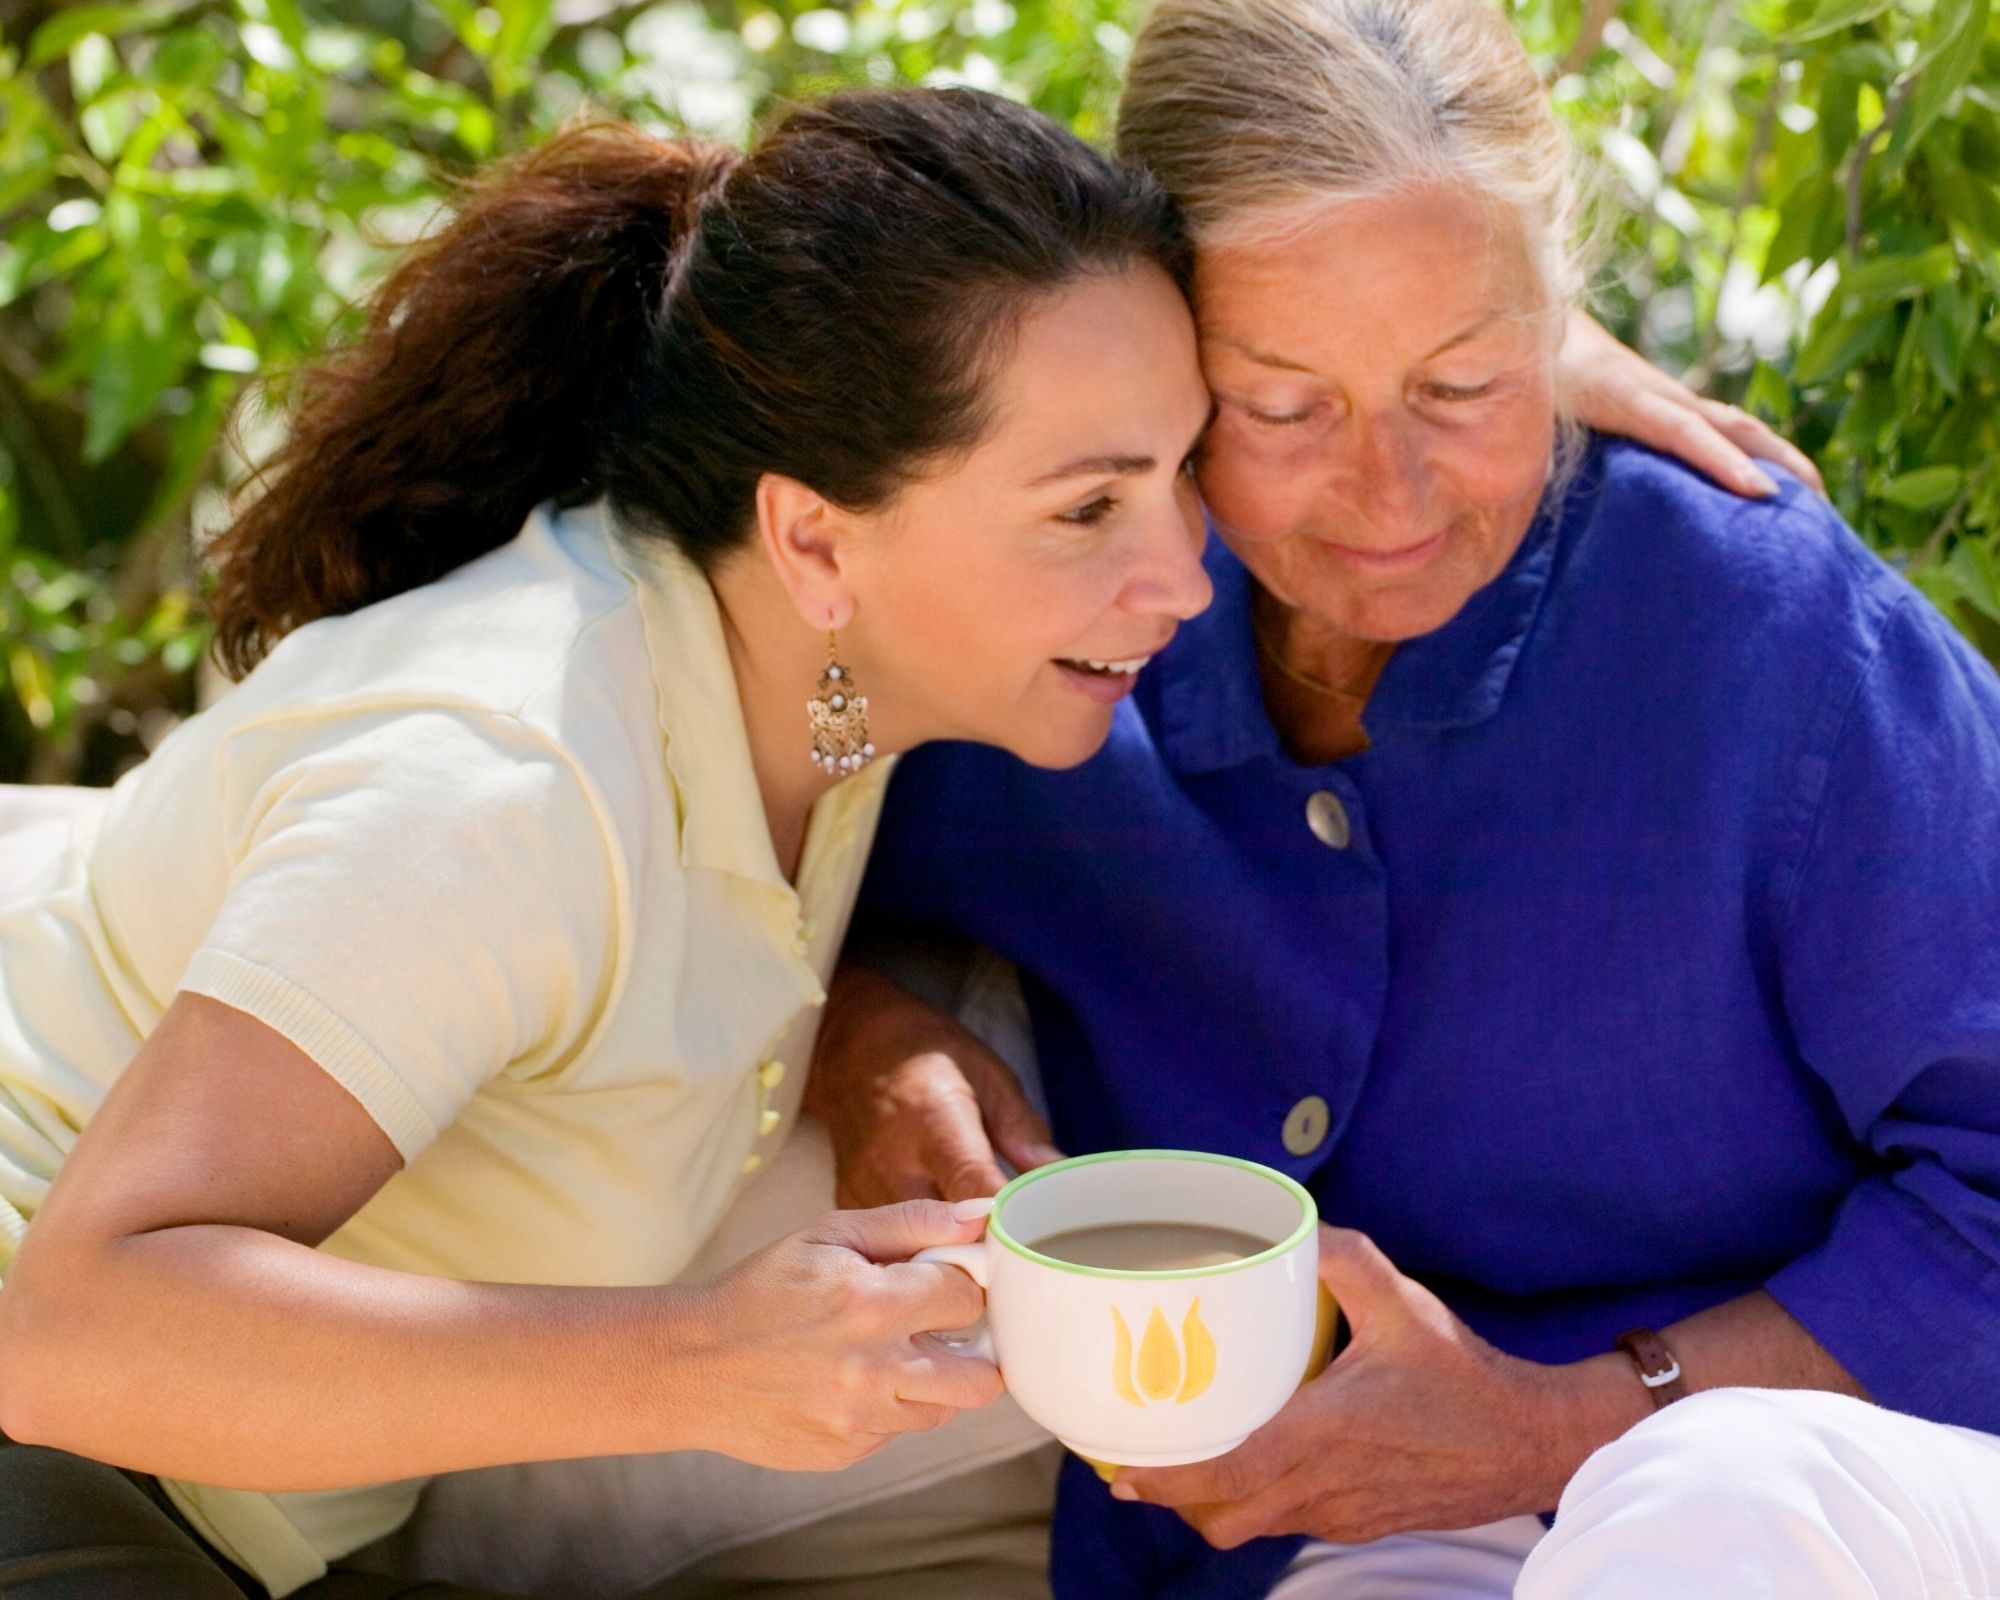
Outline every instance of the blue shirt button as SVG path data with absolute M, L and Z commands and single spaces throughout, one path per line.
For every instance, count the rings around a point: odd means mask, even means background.
M 1339 797 L 1329 791 L 1315 791 L 1307 800 L 1306 815 L 1309 827 L 1319 841 L 1332 849 L 1346 849 L 1351 841 L 1351 827 L 1347 812 Z
M 1325 1142 L 1330 1126 L 1330 1110 L 1327 1100 L 1315 1094 L 1303 1097 L 1292 1108 L 1283 1124 L 1282 1141 L 1287 1152 L 1296 1157 L 1309 1156 Z

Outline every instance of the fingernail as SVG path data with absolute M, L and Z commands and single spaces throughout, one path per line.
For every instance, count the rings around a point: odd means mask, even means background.
M 966 1222 L 987 1217 L 993 1209 L 994 1199 L 990 1197 L 964 1199 L 951 1204 L 951 1215 L 955 1221 Z
M 1120 1500 L 1129 1502 L 1138 1500 L 1139 1496 L 1136 1490 L 1129 1484 L 1121 1480 L 1115 1480 L 1109 1485 L 1109 1490 L 1112 1496 Z
M 1768 496 L 1777 494 L 1779 486 L 1775 480 L 1759 468 L 1752 467 L 1747 476 L 1752 486 L 1760 493 Z

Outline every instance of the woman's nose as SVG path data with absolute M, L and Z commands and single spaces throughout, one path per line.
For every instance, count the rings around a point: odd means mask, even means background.
M 1351 454 L 1338 475 L 1341 496 L 1384 546 L 1392 549 L 1425 535 L 1428 477 L 1420 446 L 1409 430 L 1390 419 L 1374 419 L 1351 431 Z
M 1127 603 L 1131 610 L 1186 620 L 1207 609 L 1214 591 L 1201 559 L 1208 533 L 1201 503 L 1190 479 L 1183 478 L 1171 500 L 1148 530 L 1146 553 L 1132 583 L 1128 586 Z

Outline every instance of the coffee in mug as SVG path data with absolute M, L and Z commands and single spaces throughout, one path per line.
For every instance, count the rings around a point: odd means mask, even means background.
M 1236 1230 L 1204 1224 L 1134 1222 L 1072 1229 L 1034 1241 L 1032 1248 L 1042 1255 L 1080 1266 L 1137 1271 L 1172 1271 L 1221 1265 L 1250 1257 L 1271 1248 L 1274 1240 Z

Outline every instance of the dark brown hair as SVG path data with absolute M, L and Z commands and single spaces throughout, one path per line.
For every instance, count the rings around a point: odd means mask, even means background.
M 997 97 L 960 89 L 845 93 L 791 112 L 746 157 L 716 143 L 658 139 L 620 122 L 588 120 L 470 183 L 448 228 L 409 249 L 375 295 L 363 335 L 300 373 L 286 441 L 258 476 L 259 491 L 214 544 L 216 653 L 232 675 L 245 673 L 290 629 L 426 583 L 509 539 L 541 500 L 604 493 L 628 527 L 669 539 L 704 568 L 748 537 L 757 481 L 767 471 L 793 477 L 851 510 L 881 506 L 926 463 L 975 443 L 988 420 L 984 391 L 995 357 L 1031 299 L 1083 274 L 1154 260 L 1184 281 L 1184 252 L 1175 210 L 1148 178 L 1121 170 L 1043 117 Z

